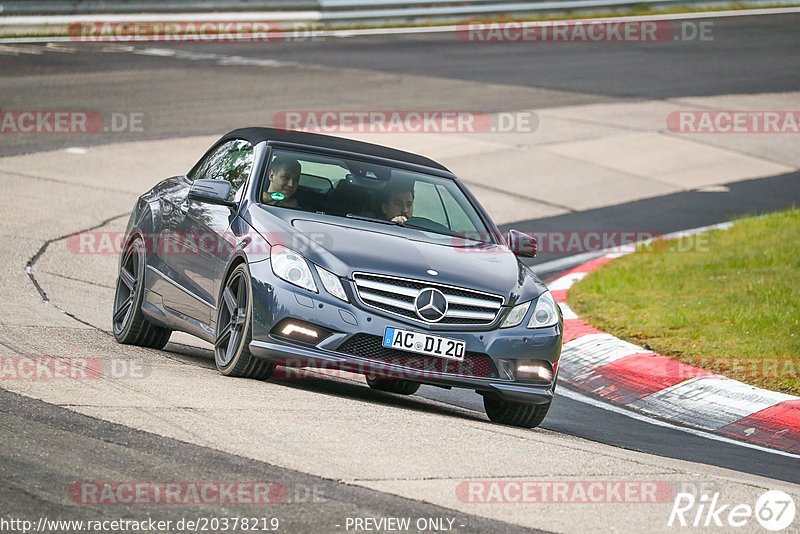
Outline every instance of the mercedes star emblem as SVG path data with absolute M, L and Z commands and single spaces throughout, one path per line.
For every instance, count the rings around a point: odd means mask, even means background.
M 425 288 L 420 291 L 415 300 L 415 307 L 417 315 L 423 320 L 430 322 L 439 322 L 445 315 L 448 308 L 448 303 L 443 293 L 437 289 L 433 288 Z

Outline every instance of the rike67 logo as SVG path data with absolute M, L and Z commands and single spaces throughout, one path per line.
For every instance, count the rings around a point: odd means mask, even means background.
M 720 493 L 716 492 L 711 495 L 704 493 L 697 497 L 691 493 L 677 493 L 667 526 L 714 528 L 712 527 L 730 527 L 739 528 L 751 524 L 753 518 L 764 528 L 770 531 L 781 531 L 790 526 L 795 518 L 796 509 L 794 499 L 784 491 L 772 490 L 764 493 L 757 500 L 754 506 L 746 503 L 737 504 L 720 502 Z

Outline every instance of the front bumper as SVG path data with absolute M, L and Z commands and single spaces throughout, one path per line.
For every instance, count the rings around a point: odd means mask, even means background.
M 531 381 L 514 379 L 513 370 L 516 360 L 546 360 L 555 366 L 560 356 L 563 327 L 561 323 L 553 327 L 538 329 L 519 327 L 504 329 L 471 329 L 433 328 L 344 302 L 326 293 L 321 284 L 317 283 L 320 292 L 315 294 L 287 283 L 274 276 L 268 261 L 250 264 L 254 300 L 251 351 L 254 356 L 275 361 L 289 367 L 314 366 L 390 378 L 399 378 L 440 386 L 472 389 L 482 394 L 509 401 L 537 404 L 549 403 L 553 397 L 556 381 Z M 480 372 L 472 372 L 454 363 L 435 358 L 434 365 L 406 365 L 402 362 L 424 360 L 418 355 L 403 352 L 406 358 L 369 357 L 374 351 L 364 355 L 338 349 L 353 346 L 354 339 L 382 339 L 386 326 L 422 332 L 466 341 L 467 356 L 480 364 L 475 367 Z M 330 335 L 317 343 L 299 343 L 274 334 L 273 327 L 285 319 L 293 319 L 319 326 L 329 331 Z M 351 302 L 358 302 L 350 287 L 345 287 Z

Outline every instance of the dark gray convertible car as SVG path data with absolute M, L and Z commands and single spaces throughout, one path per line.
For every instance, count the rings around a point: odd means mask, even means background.
M 466 187 L 442 165 L 424 157 L 376 145 L 328 136 L 264 128 L 246 128 L 225 134 L 186 175 L 166 179 L 138 199 L 129 221 L 120 263 L 113 313 L 114 336 L 120 342 L 162 349 L 175 329 L 214 343 L 216 367 L 225 375 L 267 379 L 278 369 L 286 378 L 299 368 L 322 367 L 364 374 L 373 389 L 411 395 L 423 384 L 471 389 L 482 395 L 488 418 L 499 423 L 534 428 L 544 419 L 553 397 L 562 343 L 563 323 L 560 310 L 547 288 L 518 257 L 535 255 L 535 240 L 517 231 L 502 235 Z

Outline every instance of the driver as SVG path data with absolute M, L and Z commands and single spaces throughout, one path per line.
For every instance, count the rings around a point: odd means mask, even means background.
M 403 223 L 413 216 L 414 191 L 412 183 L 396 184 L 387 185 L 381 192 L 381 202 L 379 206 L 383 218 L 390 221 Z
M 301 165 L 297 160 L 286 156 L 277 156 L 272 163 L 268 174 L 269 184 L 269 188 L 262 195 L 262 203 L 287 207 L 298 208 L 298 201 L 293 197 L 298 187 L 301 173 Z

